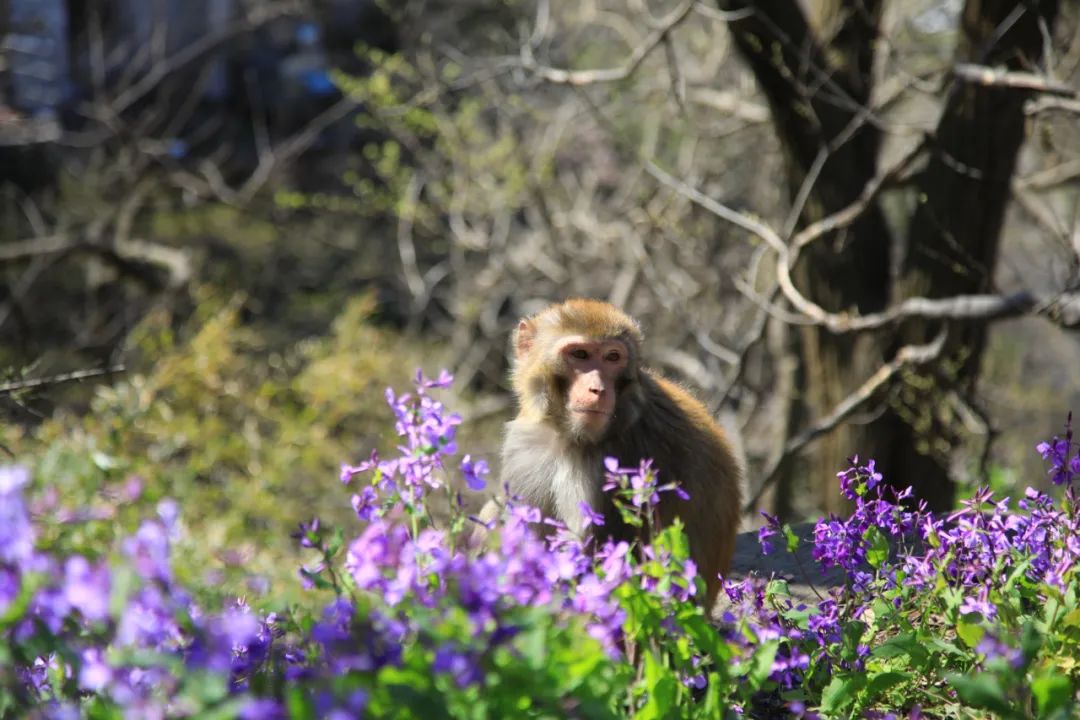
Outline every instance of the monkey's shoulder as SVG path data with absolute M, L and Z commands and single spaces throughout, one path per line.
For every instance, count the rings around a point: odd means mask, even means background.
M 646 369 L 644 372 L 648 381 L 652 387 L 647 390 L 651 402 L 659 412 L 683 417 L 690 423 L 697 427 L 705 427 L 721 432 L 719 427 L 703 403 L 692 390 L 681 384 L 666 378 L 654 371 Z
M 649 371 L 648 376 L 652 384 L 649 411 L 642 414 L 643 425 L 637 433 L 641 446 L 657 455 L 663 455 L 675 467 L 707 467 L 726 476 L 736 476 L 739 470 L 731 444 L 726 434 L 704 405 L 692 392 L 682 385 Z

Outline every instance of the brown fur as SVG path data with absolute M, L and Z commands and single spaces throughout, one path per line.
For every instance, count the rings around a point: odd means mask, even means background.
M 615 456 L 625 468 L 636 466 L 642 459 L 652 458 L 661 483 L 677 481 L 691 497 L 687 502 L 670 493 L 661 494 L 660 521 L 668 524 L 676 515 L 685 523 L 691 554 L 708 588 L 702 604 L 710 609 L 721 587 L 716 575 L 729 569 L 739 522 L 740 505 L 740 469 L 726 437 L 704 406 L 683 388 L 640 366 L 641 331 L 633 319 L 605 302 L 579 299 L 552 306 L 535 316 L 522 320 L 512 338 L 514 389 L 520 405 L 518 417 L 508 424 L 503 451 L 503 479 L 514 493 L 579 532 L 581 525 L 578 503 L 583 501 L 606 516 L 602 533 L 629 540 L 629 532 L 600 488 L 604 480 L 603 457 Z M 630 359 L 615 385 L 615 410 L 602 437 L 594 441 L 569 433 L 566 407 L 567 367 L 555 348 L 560 339 L 576 336 L 593 341 L 619 339 L 626 345 Z M 485 520 L 493 516 L 496 509 L 490 503 L 481 515 Z

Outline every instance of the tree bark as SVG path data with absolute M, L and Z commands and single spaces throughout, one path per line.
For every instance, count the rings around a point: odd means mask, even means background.
M 1026 133 L 1023 105 L 1031 97 L 1028 91 L 956 81 L 951 87 L 934 136 L 930 162 L 915 180 L 918 203 L 909 228 L 899 288 L 901 297 L 923 296 L 934 298 L 991 291 L 1005 211 L 1010 197 L 1011 180 Z M 988 329 L 983 322 L 952 323 L 940 364 L 932 371 L 906 387 L 883 420 L 895 438 L 891 454 L 883 460 L 897 486 L 914 485 L 917 494 L 937 510 L 953 506 L 955 486 L 949 480 L 945 455 L 954 438 L 956 423 L 941 400 L 942 392 L 953 391 L 968 400 L 974 392 Z M 968 0 L 964 9 L 956 61 L 1032 72 L 1043 58 L 1043 35 L 1040 24 L 1050 33 L 1058 12 L 1058 1 L 1019 3 L 1008 0 Z M 937 323 L 908 323 L 899 334 L 903 342 L 924 342 L 940 329 Z
M 805 295 L 829 311 L 873 312 L 900 298 L 920 294 L 940 297 L 989 289 L 1012 172 L 1024 134 L 1023 104 L 1028 94 L 1015 90 L 963 84 L 952 87 L 935 135 L 931 162 L 914 184 L 921 201 L 909 227 L 900 283 L 894 288 L 889 265 L 894 236 L 879 206 L 874 204 L 852 225 L 805 250 L 794 275 Z M 796 0 L 761 3 L 717 0 L 725 10 L 748 12 L 747 16 L 729 23 L 736 48 L 753 72 L 769 104 L 787 162 L 787 181 L 793 201 L 806 197 L 797 220 L 800 227 L 851 204 L 877 172 L 881 135 L 869 110 L 873 77 L 873 52 L 882 11 L 879 0 L 827 4 L 815 25 L 831 34 L 827 51 Z M 892 395 L 883 413 L 863 424 L 848 423 L 818 443 L 804 469 L 815 482 L 822 510 L 843 511 L 834 476 L 852 454 L 875 458 L 888 479 L 901 488 L 909 485 L 936 510 L 952 506 L 955 493 L 946 458 L 952 435 L 942 412 L 944 393 L 953 389 L 969 395 L 977 378 L 986 331 L 980 323 L 950 329 L 948 361 L 928 373 L 939 382 L 918 378 Z M 803 329 L 799 346 L 802 394 L 791 416 L 810 422 L 826 414 L 904 343 L 928 341 L 938 328 L 928 323 L 910 323 L 897 334 L 834 335 L 817 326 Z M 1052 28 L 1057 2 L 1019 4 L 1002 0 L 967 0 L 956 59 L 1028 69 L 1042 56 L 1041 22 Z
M 786 157 L 790 196 L 796 201 L 804 185 L 810 187 L 797 222 L 800 227 L 837 211 L 854 201 L 876 172 L 881 133 L 865 114 L 872 89 L 872 49 L 880 15 L 880 4 L 870 0 L 842 18 L 823 19 L 818 23 L 836 28 L 828 59 L 797 1 L 770 3 L 721 3 L 731 10 L 754 9 L 747 18 L 730 23 L 736 47 L 751 68 L 769 104 Z M 807 296 L 827 309 L 872 312 L 884 308 L 890 296 L 889 250 L 891 233 L 880 208 L 874 205 L 852 226 L 821 240 L 805 252 L 794 276 Z M 793 428 L 824 415 L 872 373 L 883 360 L 879 339 L 868 335 L 835 336 L 814 326 L 799 332 L 799 392 L 791 409 Z M 848 423 L 821 440 L 803 468 L 791 463 L 789 473 L 804 472 L 810 479 L 823 510 L 835 513 L 844 509 L 834 475 L 852 454 L 875 455 L 883 450 L 867 427 Z M 790 493 L 791 477 L 782 477 L 780 482 Z

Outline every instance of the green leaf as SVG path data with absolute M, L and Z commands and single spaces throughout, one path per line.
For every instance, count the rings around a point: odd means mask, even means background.
M 867 530 L 863 539 L 867 540 L 869 546 L 866 553 L 867 561 L 873 568 L 879 569 L 887 562 L 890 549 L 887 537 L 877 528 L 871 525 Z
M 957 623 L 956 630 L 958 636 L 969 648 L 975 648 L 985 635 L 985 629 L 979 624 L 962 620 Z
M 1024 659 L 1025 667 L 1036 657 L 1042 645 L 1043 640 L 1042 636 L 1034 624 L 1029 619 L 1024 625 L 1021 630 L 1020 639 L 1020 644 Z
M 545 668 L 547 656 L 547 637 L 542 627 L 534 627 L 518 636 L 516 646 L 520 651 L 522 657 L 530 668 L 537 670 Z
M 7 628 L 23 618 L 37 590 L 43 583 L 43 577 L 37 573 L 24 576 L 23 583 L 17 596 L 11 600 L 0 616 L 0 630 Z
M 334 528 L 330 537 L 327 543 L 327 555 L 331 557 L 335 556 L 341 548 L 344 542 L 344 534 L 342 528 L 339 526 Z
M 783 579 L 772 579 L 767 583 L 765 591 L 766 596 L 778 596 L 790 597 L 790 592 L 789 585 L 787 581 Z
M 238 697 L 226 701 L 210 709 L 204 709 L 197 715 L 202 720 L 231 720 L 236 718 L 250 698 Z
M 1072 702 L 1073 691 L 1070 680 L 1065 676 L 1055 673 L 1048 673 L 1035 678 L 1031 685 L 1031 691 L 1036 701 L 1040 717 L 1046 717 L 1059 710 L 1067 708 Z
M 988 673 L 980 673 L 974 676 L 955 674 L 948 675 L 947 679 L 956 691 L 960 700 L 968 706 L 973 708 L 989 710 L 1006 718 L 1023 717 L 1020 713 L 1011 706 L 997 678 Z
M 937 638 L 930 638 L 926 644 L 941 652 L 963 658 L 968 658 L 971 654 L 963 650 L 953 643 Z
M 782 531 L 786 541 L 786 547 L 789 552 L 793 554 L 797 552 L 800 542 L 799 538 L 790 525 L 785 523 L 782 527 Z
M 908 673 L 891 671 L 889 672 L 884 672 L 874 675 L 867 684 L 863 697 L 864 701 L 872 701 L 890 689 L 912 678 L 912 674 Z
M 288 716 L 293 720 L 314 720 L 315 716 L 314 706 L 304 690 L 295 687 L 288 691 L 285 700 L 288 712 Z
M 916 637 L 915 633 L 907 633 L 890 639 L 872 649 L 871 654 L 875 658 L 887 659 L 905 655 L 909 657 L 913 666 L 921 667 L 930 659 L 930 654 L 925 647 Z
M 760 645 L 755 652 L 747 670 L 746 681 L 748 688 L 752 691 L 759 690 L 768 678 L 779 646 L 779 640 L 772 640 Z
M 651 720 L 670 717 L 674 708 L 678 690 L 678 683 L 671 670 L 659 661 L 653 653 L 648 652 L 644 655 L 645 687 L 647 696 L 645 705 L 634 716 L 640 720 Z
M 1034 557 L 1026 557 L 1021 560 L 1011 572 L 1008 579 L 1003 588 L 1003 592 L 1008 592 L 1012 591 L 1017 583 L 1023 580 L 1029 568 L 1034 561 Z
M 821 711 L 828 715 L 842 715 L 855 701 L 859 692 L 864 686 L 866 682 L 865 674 L 837 674 L 830 682 L 822 692 L 821 701 Z
M 122 720 L 123 714 L 120 708 L 105 700 L 98 696 L 96 696 L 84 702 L 80 709 L 81 711 L 88 720 Z M 3 704 L 0 702 L 0 717 L 7 717 L 3 712 Z
M 865 623 L 858 621 L 852 621 L 845 624 L 842 631 L 842 657 L 849 659 L 853 659 L 857 657 L 858 653 L 858 647 L 862 638 L 866 631 L 867 627 Z

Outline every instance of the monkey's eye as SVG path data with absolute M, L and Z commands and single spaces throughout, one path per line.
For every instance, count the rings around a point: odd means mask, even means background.
M 609 362 L 618 362 L 621 357 L 620 353 L 617 351 L 611 351 L 605 356 L 605 360 Z
M 570 355 L 574 358 L 581 360 L 588 359 L 588 353 L 585 349 L 579 348 L 575 348 L 577 349 L 571 350 Z

